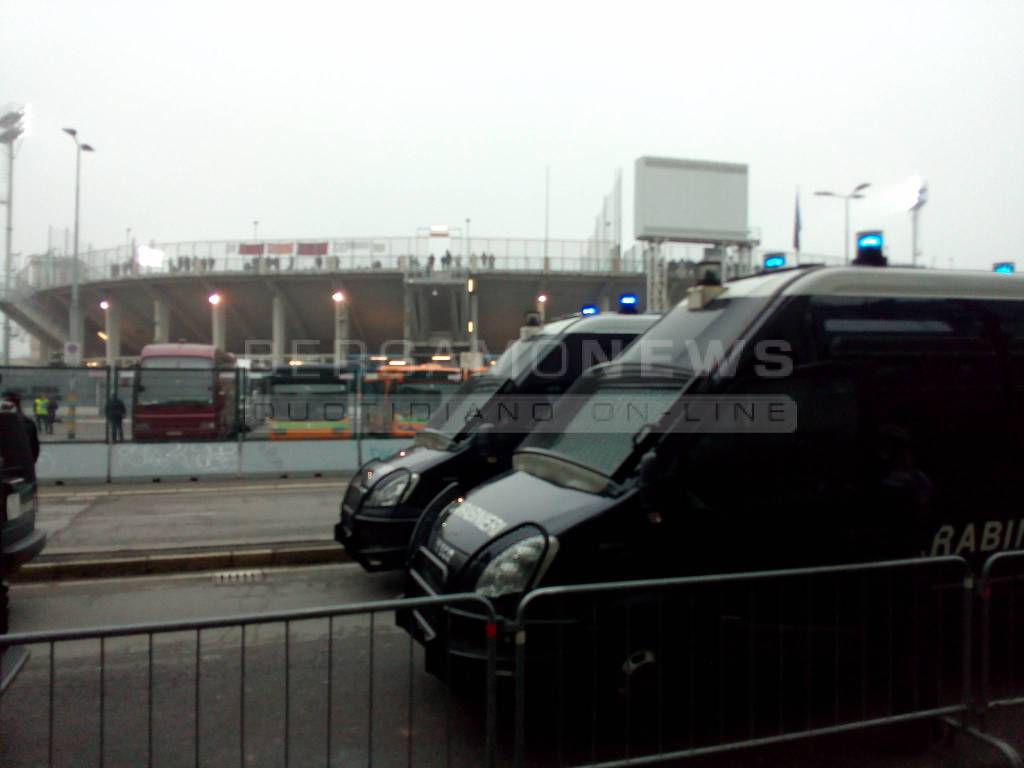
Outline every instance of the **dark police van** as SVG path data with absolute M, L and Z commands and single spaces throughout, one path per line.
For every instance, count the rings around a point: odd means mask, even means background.
M 615 361 L 589 370 L 558 403 L 555 429 L 532 432 L 516 450 L 511 471 L 466 493 L 423 521 L 411 545 L 407 596 L 475 592 L 491 599 L 501 615 L 513 617 L 524 595 L 539 587 L 949 555 L 964 557 L 976 570 L 991 553 L 1024 545 L 1024 518 L 1019 495 L 1024 469 L 1019 459 L 1024 428 L 1024 280 L 985 272 L 819 267 L 778 271 L 725 283 L 700 285 Z M 402 613 L 398 622 L 426 646 L 428 666 L 447 648 L 466 658 L 483 658 L 482 619 L 462 609 L 446 635 L 452 616 L 433 608 Z M 498 663 L 510 664 L 511 643 L 504 637 Z
M 371 461 L 359 470 L 342 499 L 340 522 L 335 527 L 335 538 L 368 571 L 398 568 L 405 563 L 408 546 L 415 524 L 429 505 L 439 508 L 474 486 L 509 469 L 513 451 L 529 429 L 531 419 L 524 413 L 517 413 L 518 420 L 493 430 L 494 423 L 523 405 L 532 411 L 555 400 L 591 365 L 611 360 L 658 319 L 655 315 L 602 314 L 590 316 L 575 316 L 538 327 L 524 327 L 523 334 L 486 373 L 467 380 L 447 403 L 435 409 L 424 430 L 416 435 L 414 446 L 382 461 Z M 402 407 L 416 410 L 415 401 Z

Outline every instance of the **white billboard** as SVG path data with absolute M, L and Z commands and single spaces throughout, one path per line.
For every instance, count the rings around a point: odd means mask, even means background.
M 640 157 L 635 164 L 634 234 L 637 240 L 659 240 L 716 244 L 748 241 L 748 168 L 746 164 L 727 163 L 655 157 Z

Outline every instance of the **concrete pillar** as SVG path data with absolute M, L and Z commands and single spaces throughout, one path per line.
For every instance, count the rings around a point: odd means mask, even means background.
M 80 304 L 77 313 L 72 314 L 69 309 L 69 330 L 70 334 L 69 341 L 77 340 L 77 346 L 73 349 L 69 347 L 65 356 L 65 363 L 69 365 L 80 365 L 84 352 L 84 319 Z
M 415 324 L 414 322 L 415 304 L 414 299 L 413 286 L 407 284 L 404 286 L 403 307 L 403 339 L 410 342 L 413 338 Z
M 114 368 L 121 353 L 121 316 L 119 304 L 113 303 L 105 311 L 105 317 L 106 323 L 105 331 L 107 336 L 106 343 L 106 363 L 109 368 Z
M 222 350 L 226 350 L 226 329 L 225 310 L 223 300 L 215 304 L 211 303 L 211 311 L 212 345 L 216 348 Z
M 273 365 L 283 365 L 285 361 L 286 337 L 286 313 L 284 297 L 278 293 L 274 293 L 272 300 L 272 335 L 271 352 Z
M 164 299 L 156 298 L 153 303 L 153 343 L 168 343 L 170 339 L 170 308 L 168 303 Z
M 342 362 L 341 357 L 343 353 L 347 355 L 347 350 L 343 343 L 350 339 L 349 312 L 348 306 L 345 300 L 334 302 L 334 361 L 336 364 Z
M 475 292 L 470 295 L 470 306 L 468 326 L 470 345 L 470 352 L 474 355 L 479 354 L 479 324 L 478 301 L 478 294 Z

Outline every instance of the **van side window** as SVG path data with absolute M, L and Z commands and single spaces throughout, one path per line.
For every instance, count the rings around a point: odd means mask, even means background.
M 791 435 L 706 435 L 699 439 L 691 455 L 690 477 L 701 503 L 727 514 L 748 515 L 754 524 L 791 527 L 793 548 L 831 549 L 855 558 L 929 555 L 935 532 L 943 525 L 962 525 L 965 520 L 1011 517 L 1012 494 L 1006 493 L 1007 478 L 1021 473 L 1012 467 L 1015 451 L 1002 364 L 995 339 L 976 304 L 964 301 L 883 299 L 854 297 L 813 297 L 804 308 L 802 328 L 809 348 L 800 351 L 792 375 L 774 382 L 740 375 L 730 391 L 751 394 L 773 393 L 789 395 L 797 407 L 798 428 Z
M 892 519 L 902 522 L 905 549 L 893 555 L 946 554 L 933 551 L 934 535 L 943 525 L 960 529 L 970 521 L 981 523 L 1013 515 L 1006 482 L 1018 472 L 1012 466 L 1015 453 L 1005 378 L 996 340 L 984 318 L 983 301 L 857 298 L 818 298 L 812 303 L 819 354 L 825 359 L 854 367 L 862 410 L 859 427 L 862 458 L 858 480 L 862 499 L 876 511 L 860 533 L 869 537 L 871 527 L 879 537 L 892 530 Z M 979 555 L 982 542 L 976 539 L 950 554 Z

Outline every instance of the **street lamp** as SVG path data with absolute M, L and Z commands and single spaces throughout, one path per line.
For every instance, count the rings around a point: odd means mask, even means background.
M 344 301 L 345 298 L 343 292 L 339 290 L 334 292 L 331 297 L 333 301 L 337 304 L 339 304 Z
M 817 196 L 830 197 L 838 198 L 844 200 L 845 205 L 844 250 L 844 264 L 849 264 L 849 243 L 850 239 L 849 235 L 850 201 L 854 199 L 861 199 L 865 196 L 861 192 L 871 186 L 868 182 L 859 183 L 849 194 L 840 194 L 832 191 L 820 190 L 813 193 Z
M 8 157 L 8 180 L 6 202 L 6 218 L 4 278 L 4 294 L 6 299 L 10 293 L 12 270 L 13 199 L 14 157 L 14 142 L 25 133 L 25 107 L 16 107 L 0 116 L 0 144 L 6 144 Z M 10 364 L 10 351 L 11 333 L 9 316 L 5 313 L 3 328 L 3 362 L 5 366 Z
M 91 152 L 95 151 L 91 145 L 81 142 L 78 137 L 76 128 L 64 128 L 63 130 L 73 139 L 76 145 L 76 171 L 75 194 L 74 235 L 71 303 L 70 308 L 69 335 L 70 341 L 76 345 L 77 350 L 73 356 L 80 356 L 82 346 L 79 297 L 79 285 L 80 281 L 79 262 L 80 194 L 81 157 L 83 152 Z
M 912 234 L 912 265 L 916 266 L 920 252 L 918 244 L 919 215 L 921 208 L 927 203 L 927 184 L 923 178 L 917 176 L 910 179 L 912 198 L 908 209 L 911 214 Z

